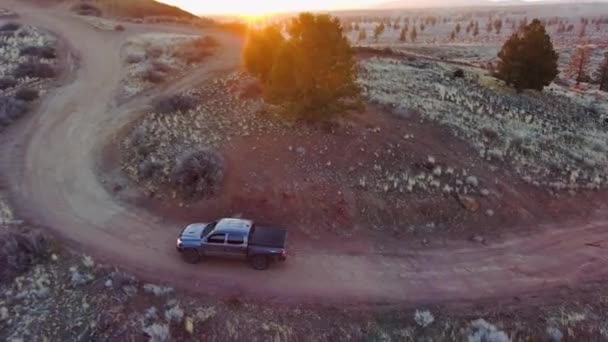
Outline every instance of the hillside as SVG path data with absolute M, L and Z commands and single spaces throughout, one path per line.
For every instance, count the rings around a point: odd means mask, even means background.
M 198 17 L 177 7 L 165 4 L 152 0 L 96 0 L 94 1 L 78 1 L 73 5 L 92 5 L 100 9 L 104 15 L 123 17 L 139 18 L 148 17 L 175 17 L 187 19 L 192 19 Z

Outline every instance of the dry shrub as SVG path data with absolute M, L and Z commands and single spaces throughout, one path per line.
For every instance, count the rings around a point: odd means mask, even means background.
M 161 83 L 165 81 L 165 77 L 164 73 L 151 69 L 146 69 L 148 70 L 145 70 L 142 76 L 142 79 L 148 82 L 155 84 Z
M 26 271 L 34 264 L 43 260 L 47 256 L 49 248 L 47 239 L 39 231 L 33 231 L 23 233 L 7 232 L 0 235 L 0 282 L 4 282 L 21 273 Z
M 14 22 L 10 22 L 0 26 L 0 31 L 7 32 L 13 32 L 18 30 L 22 26 L 19 24 Z
M 170 66 L 165 63 L 158 61 L 153 61 L 151 65 L 153 70 L 154 70 L 161 73 L 167 73 L 171 71 L 173 71 L 172 70 L 171 66 Z
M 190 198 L 200 198 L 212 195 L 218 191 L 224 176 L 224 168 L 223 161 L 220 155 L 211 150 L 196 150 L 186 152 L 179 157 L 171 175 L 171 182 L 179 191 L 184 196 Z
M 189 95 L 177 94 L 175 95 L 165 96 L 158 101 L 155 106 L 155 112 L 165 114 L 180 112 L 184 113 L 192 109 L 194 109 L 197 103 L 196 99 Z
M 102 10 L 97 7 L 91 4 L 87 3 L 79 3 L 72 6 L 71 10 L 75 12 L 80 15 L 87 16 L 94 16 L 98 17 L 102 15 Z
M 15 87 L 16 86 L 18 82 L 14 78 L 9 76 L 5 76 L 0 78 L 0 90 L 4 90 Z
M 34 78 L 52 78 L 56 76 L 56 71 L 51 65 L 44 63 L 32 61 L 27 61 L 18 65 L 14 72 L 14 76 L 17 78 L 23 78 L 27 77 Z
M 22 88 L 17 91 L 15 95 L 15 98 L 22 101 L 29 102 L 36 100 L 39 96 L 39 94 L 38 90 L 30 88 Z
M 126 63 L 131 64 L 136 64 L 142 62 L 144 58 L 143 56 L 136 54 L 129 54 L 125 59 Z
M 22 56 L 29 56 L 42 58 L 47 59 L 54 59 L 57 57 L 55 48 L 50 46 L 45 46 L 41 47 L 35 46 L 29 46 L 21 49 L 19 54 Z
M 27 112 L 28 108 L 27 104 L 20 100 L 5 96 L 0 96 L 0 125 L 8 125 L 20 117 Z
M 200 38 L 184 44 L 179 48 L 175 51 L 174 56 L 180 59 L 189 64 L 196 64 L 200 63 L 205 59 L 213 54 L 212 50 L 219 45 L 218 41 L 214 37 L 205 36 L 207 37 Z
M 116 25 L 114 29 L 116 30 L 114 31 L 118 31 L 120 32 L 125 31 L 125 27 L 123 25 L 117 24 L 119 25 Z
M 148 46 L 145 53 L 147 59 L 156 59 L 162 56 L 164 51 L 163 48 L 156 46 Z

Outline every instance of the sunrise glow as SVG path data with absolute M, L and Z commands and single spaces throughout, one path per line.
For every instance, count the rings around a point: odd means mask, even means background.
M 238 0 L 209 1 L 191 0 L 160 0 L 163 2 L 180 7 L 195 14 L 204 15 L 218 15 L 222 14 L 239 15 L 246 17 L 253 17 L 268 14 L 307 10 L 323 10 L 356 9 L 386 2 L 382 0 L 291 0 L 287 1 L 283 0 L 250 0 L 246 1 Z

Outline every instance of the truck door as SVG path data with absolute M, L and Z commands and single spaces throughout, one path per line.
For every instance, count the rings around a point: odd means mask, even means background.
M 227 242 L 225 246 L 225 255 L 229 257 L 236 258 L 245 258 L 247 255 L 247 247 L 244 234 L 234 233 L 229 233 L 227 238 Z
M 224 251 L 225 246 L 226 234 L 224 233 L 217 233 L 219 234 L 214 234 L 208 237 L 205 246 L 204 244 L 203 252 L 205 256 L 224 256 L 225 252 Z

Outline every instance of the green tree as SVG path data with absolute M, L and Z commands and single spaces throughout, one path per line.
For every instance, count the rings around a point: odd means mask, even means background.
M 576 85 L 579 85 L 581 81 L 585 80 L 588 76 L 588 69 L 591 58 L 592 49 L 590 45 L 581 45 L 576 47 L 576 49 L 572 55 L 569 66 L 566 70 L 566 74 L 570 77 L 576 80 Z
M 405 28 L 403 28 L 400 33 L 399 41 L 404 42 L 408 39 L 406 37 L 407 33 L 407 29 Z
M 274 53 L 268 58 L 271 67 L 268 75 L 258 70 L 267 68 L 267 60 L 251 58 L 249 63 L 258 62 L 258 66 L 252 64 L 246 68 L 259 78 L 263 85 L 265 98 L 271 103 L 280 105 L 289 113 L 297 118 L 311 121 L 325 118 L 359 104 L 359 89 L 355 82 L 356 76 L 356 69 L 352 50 L 337 18 L 326 15 L 315 15 L 308 13 L 302 13 L 296 18 L 292 19 L 287 28 L 288 38 L 270 40 L 279 44 L 269 47 L 265 38 L 252 40 L 248 44 L 259 43 L 263 46 L 249 47 L 254 52 L 266 47 Z M 262 35 L 266 32 L 272 35 L 277 31 L 264 30 L 256 33 Z
M 284 41 L 284 38 L 278 25 L 272 25 L 260 30 L 252 30 L 248 33 L 243 51 L 243 62 L 247 71 L 264 82 L 268 81 L 273 64 L 274 57 Z
M 510 37 L 504 45 L 498 55 L 499 59 L 497 70 L 497 77 L 503 80 L 508 84 L 514 86 L 519 92 L 523 89 L 532 89 L 541 90 L 550 83 L 557 76 L 558 72 L 557 64 L 558 56 L 554 49 L 550 38 L 541 22 L 536 18 L 528 25 L 524 26 Z
M 599 84 L 599 88 L 600 90 L 608 92 L 608 52 L 607 52 L 604 57 L 603 61 L 600 65 L 594 76 L 595 76 L 595 78 Z
M 382 22 L 374 28 L 374 39 L 377 41 L 379 37 L 383 34 L 385 30 L 385 26 Z
M 412 42 L 416 42 L 415 41 L 417 37 L 417 34 L 416 27 L 414 26 L 410 34 L 410 38 Z
M 365 41 L 367 37 L 367 35 L 365 29 L 361 29 L 359 32 L 358 39 L 359 42 Z

